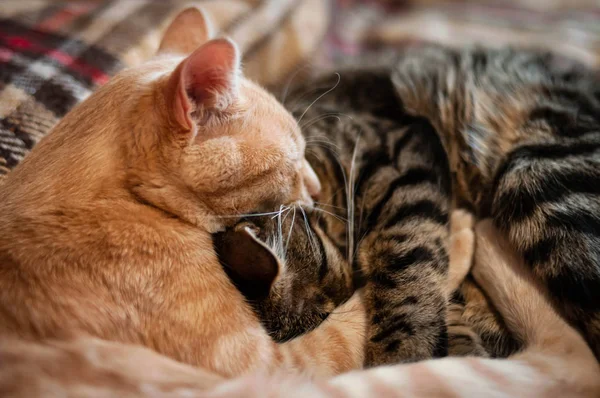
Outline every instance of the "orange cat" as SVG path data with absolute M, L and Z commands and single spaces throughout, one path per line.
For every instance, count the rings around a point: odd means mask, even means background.
M 305 143 L 295 121 L 271 95 L 241 76 L 238 51 L 233 43 L 225 39 L 209 40 L 209 29 L 202 14 L 194 8 L 183 11 L 168 29 L 158 57 L 141 66 L 122 72 L 66 116 L 56 127 L 6 179 L 0 192 L 2 237 L 0 243 L 0 336 L 33 339 L 55 338 L 83 334 L 116 341 L 139 344 L 186 363 L 201 366 L 226 376 L 288 364 L 294 367 L 308 367 L 329 374 L 353 367 L 362 360 L 362 352 L 343 350 L 344 344 L 330 344 L 311 335 L 282 346 L 274 344 L 221 268 L 213 250 L 211 234 L 237 219 L 238 215 L 284 203 L 310 203 L 310 196 L 319 194 L 319 182 L 304 157 Z M 310 344 L 315 357 L 325 351 L 340 352 L 339 360 L 302 358 L 292 352 L 297 344 Z M 359 326 L 344 337 L 349 344 L 361 337 Z M 328 323 L 314 334 L 329 334 Z M 345 309 L 361 306 L 355 299 Z M 189 52 L 198 46 L 187 58 L 176 54 Z

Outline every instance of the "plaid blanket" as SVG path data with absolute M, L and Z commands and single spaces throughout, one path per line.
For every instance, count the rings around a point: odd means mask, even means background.
M 595 67 L 600 63 L 600 9 L 597 0 L 453 0 L 199 0 L 192 3 L 205 10 L 220 33 L 232 37 L 243 51 L 245 75 L 278 92 L 289 80 L 300 81 L 304 75 L 325 68 L 336 68 L 352 59 L 360 58 L 363 64 L 372 54 L 406 45 L 430 41 L 452 45 L 460 45 L 481 42 L 487 45 L 516 44 L 551 48 Z M 175 13 L 190 2 L 183 0 L 94 0 L 71 2 L 60 2 L 48 0 L 1 0 L 0 5 L 0 177 L 16 165 L 70 108 L 123 67 L 136 65 L 150 57 L 156 50 L 163 31 Z
M 600 2 L 596 0 L 394 0 L 336 0 L 332 11 L 333 21 L 325 43 L 314 60 L 319 67 L 334 68 L 359 55 L 365 62 L 366 54 L 388 52 L 406 45 L 419 45 L 427 42 L 454 46 L 481 44 L 488 46 L 514 45 L 550 49 L 596 68 L 600 65 Z
M 98 85 L 102 84 L 123 67 L 136 65 L 151 57 L 157 49 L 164 30 L 175 14 L 184 7 L 194 3 L 204 10 L 219 33 L 235 40 L 244 56 L 245 74 L 254 80 L 267 86 L 275 84 L 288 74 L 317 47 L 326 33 L 329 6 L 321 0 L 260 0 L 178 1 L 146 0 L 62 2 L 33 0 L 1 0 L 0 5 L 0 175 L 4 175 L 19 162 L 38 141 L 77 103 L 86 97 Z

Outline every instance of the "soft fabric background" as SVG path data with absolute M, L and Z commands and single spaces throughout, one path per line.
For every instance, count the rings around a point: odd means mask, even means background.
M 316 70 L 335 68 L 359 56 L 389 51 L 408 44 L 415 45 L 428 41 L 452 45 L 481 43 L 494 46 L 508 44 L 548 48 L 596 67 L 600 61 L 600 0 L 482 0 L 476 1 L 386 0 L 200 0 L 193 2 L 182 0 L 89 0 L 64 2 L 45 0 L 1 0 L 0 5 L 0 176 L 12 169 L 68 110 L 121 68 L 138 64 L 151 56 L 157 48 L 162 32 L 174 14 L 184 5 L 195 3 L 206 11 L 220 34 L 231 36 L 242 49 L 246 75 L 271 89 L 279 97 L 289 82 L 295 83 Z

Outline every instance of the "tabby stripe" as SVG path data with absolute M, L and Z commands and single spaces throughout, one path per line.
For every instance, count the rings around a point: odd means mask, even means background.
M 375 314 L 372 318 L 371 323 L 374 325 L 378 325 L 382 323 L 383 321 L 388 319 L 390 315 L 389 311 L 381 309 L 384 307 L 379 307 L 379 308 L 374 306 L 375 308 Z
M 439 358 L 448 356 L 449 338 L 447 329 L 446 324 L 442 323 L 438 325 L 440 332 L 437 338 L 437 341 L 432 353 L 432 358 Z M 445 320 L 445 317 L 440 318 Z
M 552 295 L 562 301 L 566 301 L 579 311 L 590 313 L 597 313 L 600 309 L 600 279 L 597 275 L 585 274 L 583 271 L 587 268 L 580 264 L 574 264 L 562 272 L 546 277 L 546 281 L 548 288 Z M 569 314 L 570 316 L 575 317 L 575 314 Z M 576 270 L 583 270 L 577 273 Z
M 392 218 L 387 221 L 384 227 L 386 229 L 396 226 L 407 219 L 416 217 L 431 220 L 439 224 L 444 225 L 448 224 L 448 213 L 440 208 L 437 204 L 429 200 L 422 200 L 417 202 L 399 207 Z
M 573 165 L 572 169 L 552 172 L 538 178 L 543 180 L 539 181 L 533 176 L 528 177 L 532 179 L 527 182 L 527 186 L 522 185 L 515 188 L 505 189 L 498 193 L 494 199 L 494 214 L 502 220 L 502 225 L 507 225 L 524 220 L 532 215 L 537 207 L 545 203 L 555 203 L 572 194 L 579 194 L 596 195 L 600 194 L 600 169 L 597 175 L 592 175 L 581 170 L 580 166 L 577 170 Z
M 468 346 L 477 345 L 477 343 L 475 339 L 471 335 L 464 333 L 456 333 L 452 332 L 451 334 L 450 332 L 451 340 L 451 344 L 454 346 L 462 345 L 463 346 Z
M 415 132 L 414 128 L 408 128 L 404 133 L 401 138 L 397 139 L 395 143 L 394 142 L 393 153 L 393 158 L 391 159 L 397 160 L 401 151 L 408 143 L 413 137 Z
M 377 311 L 379 311 L 387 307 L 388 303 L 388 300 L 383 299 L 378 296 L 374 296 L 372 299 L 372 307 Z
M 585 114 L 594 117 L 600 113 L 600 108 L 594 99 L 590 97 L 580 90 L 575 90 L 563 87 L 557 88 L 555 87 L 549 90 L 549 94 L 554 97 L 558 102 L 567 100 L 571 106 L 581 111 Z
M 404 298 L 403 298 L 399 304 L 401 306 L 414 305 L 418 304 L 419 301 L 417 297 L 412 295 Z
M 589 210 L 591 209 L 570 209 L 567 211 L 553 212 L 547 216 L 547 222 L 549 226 L 556 228 L 567 229 L 571 232 L 575 231 L 578 232 L 593 236 L 600 237 L 600 218 Z
M 385 300 L 377 296 L 372 298 L 373 302 L 372 306 L 376 313 L 372 318 L 371 323 L 377 325 L 381 323 L 385 320 L 390 316 L 389 311 L 384 309 L 390 305 L 389 300 Z M 396 309 L 401 307 L 415 305 L 419 303 L 418 298 L 414 296 L 408 296 L 403 299 L 397 305 L 393 305 Z
M 387 190 L 380 200 L 374 206 L 369 213 L 366 225 L 369 230 L 373 228 L 377 222 L 383 209 L 398 188 L 420 184 L 426 182 L 431 182 L 436 183 L 438 180 L 436 175 L 431 170 L 422 168 L 414 168 L 408 170 L 406 173 L 392 181 Z
M 394 289 L 398 286 L 396 282 L 388 273 L 378 270 L 370 274 L 369 280 L 374 284 L 382 288 Z
M 570 143 L 560 143 L 533 145 L 526 145 L 515 149 L 509 154 L 499 172 L 506 172 L 520 165 L 520 162 L 527 160 L 541 160 L 545 159 L 552 160 L 556 160 L 571 156 L 579 156 L 592 154 L 600 149 L 600 142 L 579 142 Z
M 386 269 L 396 273 L 404 271 L 409 267 L 414 264 L 421 264 L 434 261 L 434 255 L 430 250 L 423 246 L 419 246 L 411 250 L 404 254 L 400 255 L 394 255 L 396 254 L 390 256 L 390 262 Z
M 402 342 L 398 339 L 395 339 L 388 343 L 384 349 L 386 353 L 392 353 L 397 351 L 401 343 Z
M 360 198 L 362 197 L 371 178 L 384 167 L 389 166 L 390 160 L 386 152 L 380 149 L 367 151 L 362 157 L 362 163 L 364 166 L 360 172 L 359 178 L 357 180 L 357 184 L 355 192 L 355 197 Z
M 527 123 L 529 124 L 540 121 L 546 122 L 553 129 L 561 131 L 568 127 L 572 127 L 576 125 L 576 117 L 570 109 L 563 108 L 559 109 L 549 105 L 536 108 L 530 112 Z M 584 134 L 582 133 L 578 134 L 579 135 Z
M 482 50 L 474 50 L 471 55 L 471 59 L 473 70 L 474 75 L 477 76 L 483 73 L 487 69 L 488 61 L 488 55 L 486 51 Z
M 556 238 L 552 237 L 542 239 L 535 242 L 528 248 L 523 252 L 523 256 L 525 261 L 530 265 L 535 266 L 541 264 L 546 264 L 550 259 L 557 247 L 557 243 Z
M 383 341 L 397 332 L 400 332 L 409 336 L 414 336 L 415 332 L 414 327 L 406 321 L 406 314 L 399 314 L 389 319 L 385 326 L 381 328 L 379 332 L 369 340 L 373 343 L 377 343 Z

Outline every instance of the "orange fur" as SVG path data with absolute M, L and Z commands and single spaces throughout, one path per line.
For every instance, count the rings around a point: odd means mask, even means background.
M 145 345 L 167 356 L 230 376 L 251 370 L 266 368 L 277 362 L 279 347 L 273 344 L 249 307 L 222 270 L 212 246 L 211 234 L 237 219 L 240 214 L 290 202 L 311 203 L 310 195 L 318 194 L 319 184 L 304 157 L 305 142 L 295 121 L 271 95 L 241 76 L 236 46 L 226 39 L 207 40 L 209 31 L 199 10 L 189 9 L 173 22 L 161 47 L 161 55 L 139 67 L 122 72 L 67 115 L 5 180 L 0 195 L 4 207 L 0 215 L 3 235 L 0 245 L 0 335 L 33 339 L 58 338 L 85 333 L 109 340 Z M 185 47 L 169 48 L 181 31 L 197 31 Z M 198 44 L 203 45 L 187 57 L 176 54 Z

